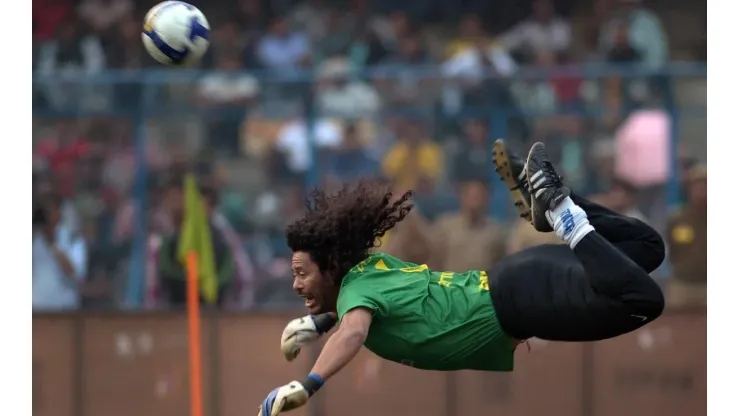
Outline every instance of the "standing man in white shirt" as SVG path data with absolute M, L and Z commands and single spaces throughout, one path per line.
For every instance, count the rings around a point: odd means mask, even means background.
M 61 215 L 60 211 L 62 199 L 58 195 L 48 194 L 39 198 L 34 204 L 33 220 L 32 277 L 32 304 L 34 310 L 66 310 L 75 309 L 80 306 L 80 286 L 86 275 L 87 257 L 87 248 L 83 238 L 60 223 Z

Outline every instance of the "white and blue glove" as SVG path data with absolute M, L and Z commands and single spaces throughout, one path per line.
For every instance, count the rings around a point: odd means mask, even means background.
M 295 381 L 271 391 L 263 401 L 258 410 L 258 416 L 277 416 L 282 412 L 293 410 L 306 404 L 308 400 L 324 383 L 323 379 L 318 375 L 311 373 L 303 383 Z
M 336 316 L 330 312 L 318 315 L 309 315 L 290 321 L 284 329 L 281 338 L 281 350 L 287 361 L 291 361 L 297 357 L 302 347 L 316 340 L 331 329 L 336 323 Z

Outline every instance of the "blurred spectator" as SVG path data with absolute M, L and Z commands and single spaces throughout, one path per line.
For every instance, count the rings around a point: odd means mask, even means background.
M 607 194 L 593 198 L 606 207 L 622 215 L 638 219 L 644 222 L 648 222 L 647 218 L 640 210 L 638 206 L 638 194 L 637 189 L 628 182 L 627 182 L 616 177 L 612 182 L 610 191 Z
M 361 140 L 357 125 L 353 121 L 344 127 L 343 141 L 340 147 L 329 154 L 326 173 L 330 176 L 338 180 L 347 181 L 353 181 L 361 178 L 374 176 L 377 163 L 368 156 L 368 152 Z
M 399 50 L 399 40 L 413 32 L 414 28 L 412 23 L 406 11 L 401 8 L 397 8 L 388 15 L 387 19 L 383 18 L 370 22 L 370 27 L 381 39 L 383 43 L 389 50 L 394 51 Z
M 389 69 L 402 67 L 408 65 L 423 65 L 431 63 L 431 58 L 426 48 L 423 36 L 420 32 L 413 31 L 402 36 L 399 40 L 398 47 L 392 55 L 388 58 L 384 64 L 390 67 Z
M 260 64 L 259 60 L 256 55 L 256 51 L 258 43 L 268 24 L 267 17 L 261 0 L 238 0 L 237 8 L 234 27 L 242 32 L 241 36 L 235 38 L 228 35 L 224 36 L 225 43 L 230 42 L 244 52 L 244 66 L 250 69 L 255 68 L 259 68 Z
M 514 227 L 510 234 L 509 238 L 506 245 L 506 253 L 511 254 L 535 246 L 545 244 L 567 244 L 553 232 L 543 233 L 536 230 L 531 223 L 525 220 L 516 220 Z
M 635 111 L 630 114 L 615 133 L 615 175 L 638 189 L 640 209 L 646 213 L 652 222 L 659 223 L 665 219 L 665 186 L 670 174 L 670 148 L 671 144 L 670 125 L 670 118 L 664 110 L 655 108 L 647 108 L 642 110 Z
M 456 182 L 462 182 L 469 180 L 488 181 L 491 177 L 491 171 L 490 140 L 487 123 L 479 119 L 469 119 L 464 124 L 464 139 L 459 141 L 459 147 L 453 158 L 452 162 L 451 179 Z
M 668 230 L 668 251 L 669 259 L 673 266 L 673 275 L 668 283 L 667 292 L 667 303 L 672 306 L 684 307 L 689 306 L 706 306 L 707 298 L 706 286 L 707 272 L 707 177 L 706 166 L 695 166 L 689 175 L 688 190 L 689 199 L 687 205 L 682 208 L 669 219 Z
M 348 58 L 354 68 L 374 67 L 387 59 L 391 52 L 384 44 L 375 31 L 366 29 L 362 30 L 358 29 L 356 33 L 350 48 Z
M 82 136 L 79 124 L 70 120 L 61 120 L 56 123 L 52 134 L 44 138 L 35 147 L 34 157 L 40 159 L 48 166 L 49 172 L 53 174 L 57 191 L 67 198 L 74 194 L 76 182 L 76 166 L 90 151 L 90 141 Z
M 487 42 L 493 45 L 494 41 L 485 31 L 479 16 L 475 14 L 465 14 L 460 20 L 457 37 L 453 38 L 446 46 L 446 57 L 451 57 L 470 48 L 475 46 L 478 42 Z
M 475 270 L 490 270 L 504 255 L 505 251 L 506 233 L 505 229 L 488 217 L 488 202 L 490 198 L 486 182 L 472 180 L 463 183 L 460 187 L 460 212 L 444 215 L 435 222 L 434 227 L 435 237 L 434 241 L 436 245 L 434 257 L 435 267 L 442 270 L 458 271 Z
M 229 16 L 212 29 L 211 42 L 203 63 L 208 69 L 218 65 L 223 59 L 235 57 L 239 64 L 236 69 L 259 67 L 260 64 L 255 55 L 256 44 L 259 38 L 263 34 L 248 33 L 243 33 L 239 23 L 233 16 Z
M 342 57 L 346 55 L 352 42 L 354 33 L 357 29 L 352 15 L 348 11 L 334 9 L 329 11 L 325 19 L 323 26 L 323 33 L 321 37 L 314 40 L 314 45 L 312 50 L 312 54 L 314 58 L 314 64 L 320 63 L 327 59 L 338 57 Z
M 77 21 L 71 19 L 60 24 L 57 34 L 53 40 L 48 40 L 41 45 L 38 54 L 38 63 L 37 70 L 40 74 L 48 76 L 53 75 L 58 77 L 56 82 L 43 85 L 39 90 L 37 98 L 42 100 L 52 108 L 86 108 L 100 106 L 104 90 L 95 85 L 83 84 L 76 80 L 64 82 L 64 78 L 93 74 L 102 70 L 106 65 L 106 59 L 105 52 L 99 38 L 86 33 Z
M 478 39 L 473 45 L 460 51 L 441 65 L 442 74 L 457 81 L 449 82 L 444 89 L 442 98 L 444 109 L 447 114 L 459 114 L 465 107 L 482 108 L 492 105 L 503 105 L 512 107 L 508 90 L 499 83 L 498 79 L 512 75 L 518 67 L 508 52 L 496 44 L 491 45 L 487 39 Z
M 318 103 L 318 109 L 320 114 L 331 117 L 355 118 L 360 117 L 372 117 L 380 108 L 381 100 L 376 90 L 369 84 L 357 79 L 353 79 L 350 74 L 350 69 L 346 59 L 336 58 L 324 62 L 318 72 L 318 90 L 316 96 Z
M 32 3 L 32 20 L 33 42 L 42 42 L 50 40 L 57 35 L 59 26 L 63 24 L 74 11 L 73 0 L 34 0 Z
M 602 53 L 607 55 L 621 37 L 618 33 L 622 24 L 627 23 L 627 35 L 629 42 L 641 56 L 641 62 L 653 68 L 661 66 L 667 62 L 669 58 L 668 44 L 662 24 L 658 16 L 644 6 L 642 0 L 616 0 L 617 5 L 611 16 L 610 20 L 603 26 L 599 37 Z
M 280 130 L 275 144 L 277 152 L 285 158 L 285 165 L 291 174 L 300 176 L 306 172 L 310 167 L 314 157 L 311 147 L 312 142 L 321 157 L 324 150 L 335 149 L 340 146 L 343 140 L 341 128 L 337 123 L 328 119 L 321 118 L 312 123 L 313 130 L 309 138 L 308 122 L 302 118 L 298 118 L 284 125 Z
M 102 36 L 113 30 L 116 25 L 125 18 L 133 14 L 135 6 L 133 0 L 84 0 L 77 6 L 77 14 L 93 31 Z
M 382 162 L 383 173 L 388 178 L 399 188 L 410 189 L 420 193 L 427 193 L 433 191 L 437 182 L 441 177 L 444 170 L 444 160 L 441 147 L 426 137 L 419 122 L 408 120 L 403 120 L 399 123 L 397 140 L 387 152 Z
M 66 195 L 60 192 L 59 177 L 55 175 L 47 173 L 38 176 L 34 185 L 34 197 L 50 194 L 58 195 L 61 199 L 61 217 L 60 221 L 61 225 L 72 233 L 78 233 L 81 229 L 81 220 L 73 199 L 75 195 L 71 193 Z
M 641 53 L 630 43 L 629 34 L 629 27 L 627 21 L 614 21 L 614 41 L 607 53 L 607 61 L 612 63 L 621 64 L 626 64 L 635 63 L 641 61 Z
M 425 66 L 433 63 L 422 33 L 415 31 L 410 31 L 399 39 L 398 47 L 377 67 L 379 76 L 375 79 L 375 83 L 384 99 L 385 106 L 397 109 L 401 111 L 416 111 L 420 108 L 424 108 L 436 100 L 436 93 L 435 89 L 427 87 L 434 82 L 427 75 L 419 74 L 419 69 L 413 66 Z
M 166 298 L 171 306 L 184 306 L 186 301 L 186 276 L 184 264 L 178 257 L 178 247 L 181 230 L 177 229 L 174 233 L 163 238 L 159 253 L 158 264 L 159 278 Z M 231 250 L 228 243 L 221 231 L 213 222 L 213 210 L 217 202 L 215 193 L 209 189 L 204 189 L 202 193 L 205 200 L 206 212 L 211 218 L 211 237 L 218 281 L 218 291 L 217 302 L 218 306 L 224 306 L 228 296 L 228 290 L 234 279 L 235 265 Z M 181 210 L 182 206 L 176 209 Z M 178 220 L 177 224 L 182 223 Z
M 62 198 L 58 195 L 48 193 L 41 196 L 34 202 L 33 223 L 33 233 L 32 302 L 34 310 L 55 310 L 74 309 L 80 307 L 80 286 L 86 277 L 87 260 L 87 246 L 80 234 L 72 231 L 61 223 L 61 210 Z
M 408 214 L 404 220 L 389 231 L 381 238 L 381 245 L 377 250 L 416 264 L 429 264 L 435 262 L 434 253 L 434 233 L 428 220 L 420 213 L 418 209 L 414 209 Z
M 210 72 L 200 80 L 197 93 L 197 100 L 200 105 L 209 109 L 206 116 L 207 120 L 207 131 L 209 143 L 218 151 L 227 156 L 238 157 L 241 124 L 248 105 L 252 105 L 261 90 L 256 78 L 240 71 L 242 64 L 239 55 L 232 53 L 223 53 L 218 56 L 215 69 L 219 72 Z
M 84 32 L 79 23 L 73 20 L 69 20 L 60 24 L 58 31 L 54 39 L 44 43 L 40 52 L 39 63 L 39 71 L 44 74 L 92 73 L 104 69 L 106 57 L 99 38 Z
M 325 0 L 305 0 L 298 3 L 288 14 L 287 19 L 290 25 L 297 30 L 304 32 L 312 41 L 319 41 L 326 34 L 326 23 L 328 18 L 332 11 L 327 6 Z
M 271 70 L 283 71 L 290 71 L 299 69 L 307 64 L 310 58 L 310 45 L 308 37 L 303 32 L 293 32 L 283 17 L 275 17 L 271 23 L 268 33 L 263 36 L 258 45 L 257 50 L 257 54 L 262 65 Z
M 503 36 L 503 44 L 509 51 L 523 57 L 523 62 L 531 62 L 534 57 L 542 53 L 560 53 L 569 49 L 571 45 L 571 27 L 569 22 L 555 15 L 552 0 L 533 0 L 533 15 L 529 18 L 516 26 Z

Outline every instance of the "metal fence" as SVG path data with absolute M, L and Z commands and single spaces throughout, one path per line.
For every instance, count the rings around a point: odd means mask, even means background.
M 533 341 L 531 351 L 521 347 L 516 354 L 516 370 L 512 373 L 491 373 L 467 371 L 445 373 L 420 371 L 383 360 L 364 350 L 313 399 L 308 406 L 295 411 L 296 415 L 331 416 L 368 416 L 381 414 L 391 416 L 526 415 L 603 416 L 620 415 L 650 416 L 657 415 L 694 416 L 706 414 L 706 311 L 671 311 L 645 328 L 612 340 L 594 343 L 548 343 Z M 111 314 L 37 315 L 33 317 L 33 409 L 36 416 L 119 416 L 154 414 L 163 416 L 188 414 L 188 384 L 186 324 L 184 314 Z M 204 386 L 205 416 L 233 416 L 253 413 L 264 396 L 274 387 L 306 375 L 320 347 L 304 350 L 295 362 L 285 363 L 277 343 L 284 325 L 291 317 L 284 314 L 259 313 L 206 315 L 203 320 Z

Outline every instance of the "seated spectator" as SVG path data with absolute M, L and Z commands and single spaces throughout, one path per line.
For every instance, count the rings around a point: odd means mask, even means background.
M 125 18 L 130 16 L 134 13 L 135 3 L 131 0 L 83 0 L 77 7 L 78 16 L 99 35 L 104 35 L 108 32 L 113 30 L 116 25 Z
M 666 299 L 667 305 L 677 307 L 706 306 L 707 298 L 706 284 L 707 278 L 707 177 L 706 166 L 695 166 L 689 175 L 688 192 L 688 203 L 677 212 L 669 219 L 667 240 L 669 260 L 673 267 L 673 273 L 668 282 Z
M 268 33 L 264 35 L 257 45 L 257 55 L 262 65 L 269 69 L 281 72 L 297 70 L 306 66 L 310 58 L 310 45 L 308 37 L 304 33 L 291 31 L 287 23 L 283 17 L 276 17 L 271 23 Z
M 440 146 L 424 136 L 421 125 L 414 121 L 406 120 L 401 122 L 398 128 L 397 140 L 386 154 L 382 162 L 383 174 L 399 188 L 410 189 L 420 193 L 427 193 L 433 191 L 444 170 L 444 157 Z
M 409 107 L 416 108 L 423 107 L 430 104 L 436 100 L 438 95 L 436 89 L 427 87 L 433 85 L 433 81 L 428 77 L 419 74 L 419 69 L 413 66 L 425 66 L 433 63 L 424 38 L 420 32 L 412 31 L 400 38 L 397 50 L 389 55 L 378 67 L 379 77 L 375 79 L 375 84 L 384 99 L 386 105 L 402 109 Z
M 61 24 L 56 37 L 43 45 L 40 51 L 39 64 L 39 71 L 44 74 L 75 73 L 81 72 L 88 73 L 97 72 L 105 67 L 105 55 L 99 38 L 85 33 L 78 22 L 71 20 Z
M 48 193 L 39 197 L 35 203 L 33 215 L 32 282 L 32 305 L 34 310 L 66 310 L 80 308 L 80 289 L 86 277 L 87 267 L 87 245 L 79 233 L 73 232 L 61 223 L 61 211 L 62 199 L 58 194 Z
M 599 36 L 600 51 L 606 55 L 620 38 L 616 33 L 621 30 L 620 26 L 627 22 L 626 30 L 629 42 L 641 56 L 640 62 L 654 68 L 664 65 L 669 59 L 668 43 L 662 23 L 657 15 L 645 7 L 642 0 L 618 0 L 617 5 L 610 19 L 601 29 Z
M 52 39 L 57 33 L 59 26 L 65 22 L 74 11 L 74 2 L 71 0 L 36 0 L 32 2 L 32 33 L 34 43 L 39 42 L 44 42 Z
M 246 73 L 240 71 L 242 67 L 240 56 L 232 52 L 225 52 L 216 58 L 216 72 L 210 72 L 201 79 L 198 85 L 197 96 L 198 104 L 211 110 L 206 113 L 208 140 L 216 150 L 228 156 L 238 156 L 240 150 L 239 143 L 241 124 L 248 106 L 254 102 L 260 91 L 260 86 L 256 78 Z
M 475 14 L 466 14 L 460 19 L 459 30 L 459 35 L 455 38 L 446 46 L 445 55 L 448 58 L 456 55 L 461 52 L 470 48 L 482 40 L 494 46 L 494 39 L 486 33 L 483 27 L 479 16 Z
M 327 59 L 342 57 L 346 55 L 352 42 L 353 36 L 356 29 L 356 23 L 350 14 L 346 12 L 338 10 L 330 10 L 323 23 L 324 32 L 320 38 L 313 40 L 313 48 L 314 64 L 320 63 Z
M 536 55 L 544 52 L 553 53 L 565 52 L 571 46 L 572 36 L 570 22 L 555 15 L 552 0 L 534 0 L 533 5 L 533 15 L 513 28 L 503 36 L 503 44 L 506 49 L 515 54 L 522 57 L 524 62 L 531 62 Z
M 367 150 L 360 139 L 357 126 L 353 123 L 349 123 L 344 130 L 343 142 L 339 148 L 329 154 L 326 173 L 330 176 L 342 181 L 353 181 L 362 178 L 374 176 L 377 170 L 377 163 L 368 156 Z
M 488 126 L 484 120 L 472 119 L 465 122 L 464 129 L 464 139 L 459 141 L 460 146 L 453 157 L 452 164 L 451 177 L 454 182 L 462 182 L 468 180 L 476 180 L 487 181 L 491 176 L 490 140 Z
M 325 62 L 319 69 L 318 90 L 316 95 L 319 113 L 325 116 L 348 118 L 365 118 L 374 116 L 380 110 L 381 100 L 379 94 L 372 86 L 360 80 L 352 79 L 350 75 L 350 69 L 347 61 L 341 58 L 336 58 Z
M 615 21 L 614 23 L 613 42 L 607 52 L 607 61 L 611 63 L 620 64 L 629 64 L 639 62 L 641 61 L 641 53 L 632 44 L 629 38 L 629 24 L 625 21 Z
M 301 118 L 297 118 L 283 126 L 278 133 L 275 149 L 284 159 L 284 163 L 290 174 L 300 178 L 308 171 L 314 162 L 309 133 L 307 121 Z M 322 156 L 325 150 L 335 149 L 341 145 L 343 139 L 341 129 L 338 123 L 332 120 L 323 118 L 315 121 L 312 134 L 313 144 L 317 149 L 318 157 Z

